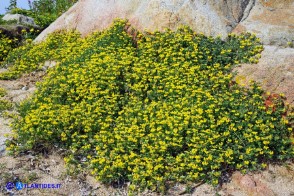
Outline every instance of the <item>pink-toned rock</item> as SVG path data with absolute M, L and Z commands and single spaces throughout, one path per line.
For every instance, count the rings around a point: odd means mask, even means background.
M 260 180 L 256 179 L 252 176 L 247 174 L 245 175 L 243 175 L 239 172 L 235 172 L 232 176 L 231 186 L 225 184 L 223 188 L 226 188 L 227 192 L 227 193 L 232 194 L 244 195 L 261 196 L 271 196 L 275 195 L 273 191 L 263 183 Z
M 294 0 L 259 0 L 255 1 L 255 5 L 250 12 L 247 18 L 243 18 L 241 22 L 236 27 L 233 32 L 247 32 L 245 31 L 256 33 L 258 37 L 260 37 L 264 44 L 274 45 L 287 45 L 288 42 L 294 42 Z
M 232 181 L 236 184 L 240 186 L 240 188 L 245 189 L 253 189 L 256 185 L 256 184 L 252 177 L 248 175 L 243 175 L 239 172 L 235 172 L 232 176 Z
M 169 28 L 174 29 L 181 25 L 188 25 L 194 30 L 198 32 L 202 32 L 208 35 L 221 35 L 226 36 L 240 21 L 242 17 L 247 16 L 248 12 L 251 8 L 255 0 L 126 0 L 122 1 L 110 0 L 80 0 L 71 8 L 53 23 L 37 37 L 35 41 L 42 41 L 48 34 L 60 29 L 76 29 L 82 33 L 82 35 L 86 35 L 94 31 L 103 29 L 107 27 L 112 23 L 114 18 L 127 18 L 135 28 L 142 30 L 146 29 L 151 31 L 158 30 L 162 30 L 165 28 Z
M 183 24 L 188 25 L 197 32 L 203 32 L 204 34 L 213 36 L 220 35 L 224 37 L 230 32 L 245 32 L 247 31 L 256 33 L 262 40 L 266 44 L 273 44 L 284 45 L 290 42 L 294 42 L 294 4 L 293 0 L 231 0 L 126 0 L 122 1 L 108 0 L 80 0 L 71 8 L 54 22 L 36 38 L 37 42 L 43 40 L 48 34 L 60 29 L 76 29 L 82 33 L 82 35 L 86 35 L 94 31 L 103 29 L 109 26 L 112 22 L 114 18 L 127 18 L 135 28 L 142 30 L 146 29 L 152 31 L 167 28 L 174 29 Z
M 283 93 L 287 98 L 287 102 L 294 105 L 294 48 L 280 48 L 276 46 L 265 46 L 264 50 L 261 54 L 261 58 L 257 64 L 243 64 L 235 69 L 238 73 L 236 80 L 239 84 L 247 86 L 249 85 L 249 81 L 252 80 L 256 81 L 267 91 L 274 93 Z
M 239 185 L 244 189 L 252 189 L 256 187 L 256 184 L 254 180 L 248 175 L 243 175 L 245 176 L 240 176 L 239 179 Z
M 275 196 L 275 194 L 272 190 L 259 180 L 254 181 L 256 182 L 256 186 L 254 190 L 252 191 L 252 195 L 261 196 Z

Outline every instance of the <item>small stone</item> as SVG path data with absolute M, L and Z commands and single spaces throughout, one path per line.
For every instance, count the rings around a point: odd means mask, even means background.
M 30 89 L 26 86 L 25 86 L 21 88 L 23 89 L 22 90 L 26 91 L 26 90 Z
M 56 61 L 45 61 L 44 65 L 41 69 L 43 70 L 41 71 L 46 71 L 50 68 L 54 67 L 57 63 Z
M 6 152 L 6 146 L 5 145 L 1 145 L 0 148 L 0 157 L 3 156 L 5 156 Z
M 20 14 L 6 14 L 2 19 L 2 20 L 9 21 L 16 20 L 18 24 L 24 24 L 34 26 L 38 26 L 35 23 L 33 18 Z

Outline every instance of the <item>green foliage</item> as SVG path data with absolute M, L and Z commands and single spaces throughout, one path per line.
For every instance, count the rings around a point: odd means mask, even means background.
M 174 31 L 137 33 L 136 36 L 127 34 L 128 24 L 124 21 L 118 20 L 107 30 L 93 34 L 85 38 L 78 38 L 76 33 L 54 33 L 45 42 L 23 48 L 14 69 L 20 72 L 39 68 L 38 64 L 47 59 L 58 59 L 59 63 L 53 68 L 49 70 L 48 75 L 43 82 L 39 84 L 37 93 L 31 99 L 24 102 L 20 108 L 20 118 L 14 122 L 14 137 L 8 144 L 8 149 L 15 153 L 36 148 L 40 144 L 45 145 L 56 144 L 69 150 L 69 155 L 64 159 L 67 163 L 81 166 L 81 158 L 86 160 L 83 166 L 89 166 L 98 180 L 106 183 L 131 181 L 130 191 L 135 191 L 138 187 L 160 191 L 164 191 L 166 182 L 185 182 L 202 180 L 217 185 L 224 171 L 236 169 L 243 171 L 265 167 L 269 160 L 283 160 L 293 157 L 293 146 L 290 139 L 291 129 L 287 117 L 281 117 L 287 109 L 279 97 L 274 100 L 272 105 L 266 107 L 263 91 L 254 82 L 248 90 L 232 82 L 233 76 L 230 72 L 235 63 L 244 62 L 256 62 L 263 47 L 255 36 L 248 34 L 239 36 L 230 35 L 226 41 L 196 34 L 190 28 L 184 27 Z
M 16 20 L 12 20 L 6 21 L 1 18 L 3 17 L 0 17 L 0 25 L 8 25 L 15 24 L 18 22 Z
M 44 61 L 49 60 L 57 60 L 57 61 L 62 59 L 66 56 L 68 52 L 71 52 L 75 48 L 79 48 L 78 41 L 76 40 L 80 39 L 80 34 L 76 32 L 67 32 L 69 33 L 62 32 L 58 32 L 60 33 L 55 33 L 49 36 L 46 42 L 43 42 L 39 44 L 35 44 L 30 41 L 32 40 L 27 40 L 27 43 L 11 51 L 7 57 L 4 63 L 13 65 L 8 68 L 8 72 L 0 73 L 0 79 L 6 80 L 7 79 L 13 79 L 19 77 L 22 73 L 29 72 L 42 68 L 44 64 Z
M 18 40 L 16 39 L 10 38 L 7 36 L 1 33 L 3 32 L 0 30 L 0 62 L 4 60 L 10 51 L 18 45 Z
M 0 97 L 2 97 L 6 95 L 7 94 L 6 90 L 0 87 Z
M 7 110 L 12 109 L 13 106 L 11 102 L 7 100 L 0 98 L 0 115 L 3 111 Z
M 61 14 L 65 11 L 69 9 L 73 4 L 77 2 L 77 0 L 35 0 L 32 5 L 32 10 L 37 13 L 51 13 L 56 15 L 60 15 Z
M 10 10 L 11 15 L 12 14 L 20 14 L 28 16 L 32 15 L 32 12 L 33 11 L 24 9 L 18 8 L 17 7 Z
M 8 6 L 7 10 L 11 10 L 17 7 L 17 0 L 10 0 L 9 7 Z
M 34 18 L 36 24 L 42 28 L 46 28 L 48 26 L 54 21 L 63 13 L 69 9 L 77 0 L 37 0 L 33 1 L 32 6 L 30 10 L 26 10 L 18 8 L 11 9 L 10 13 L 17 14 L 23 14 L 30 17 Z
M 16 62 L 15 60 L 21 57 L 16 55 L 22 55 L 20 51 L 22 51 L 23 47 L 27 49 L 29 46 L 32 40 L 33 39 L 39 34 L 39 30 L 37 29 L 32 28 L 30 29 L 24 29 L 23 28 L 21 32 L 14 33 L 9 31 L 10 30 L 5 30 L 8 32 L 1 31 L 0 29 L 0 67 L 2 66 L 1 65 L 9 63 L 11 58 L 17 58 L 12 60 L 14 61 L 12 62 Z M 2 79 L 6 78 L 7 79 L 17 78 L 18 77 L 13 71 L 5 74 L 8 77 L 0 76 L 1 80 Z M 15 48 L 16 52 L 12 52 Z M 7 56 L 8 60 L 6 61 Z M 22 47 L 19 46 L 24 46 Z M 10 54 L 11 51 L 12 53 Z

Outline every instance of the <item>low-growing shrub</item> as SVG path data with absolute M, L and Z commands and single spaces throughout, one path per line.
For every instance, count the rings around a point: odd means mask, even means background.
M 3 32 L 0 30 L 0 63 L 4 60 L 10 51 L 18 45 L 17 39 L 11 38 L 1 33 Z
M 217 185 L 224 172 L 237 169 L 244 172 L 265 167 L 268 161 L 293 158 L 293 146 L 290 139 L 292 131 L 285 113 L 287 109 L 280 98 L 276 97 L 270 106 L 266 107 L 262 89 L 254 83 L 247 89 L 238 85 L 232 81 L 233 75 L 231 71 L 234 64 L 241 62 L 256 62 L 263 47 L 255 36 L 248 34 L 238 36 L 230 35 L 226 41 L 197 34 L 187 27 L 180 28 L 176 31 L 152 32 L 137 33 L 135 37 L 127 33 L 129 27 L 126 21 L 118 20 L 108 29 L 83 38 L 78 38 L 74 34 L 56 33 L 39 45 L 30 45 L 24 56 L 16 60 L 16 70 L 22 71 L 35 69 L 42 60 L 58 57 L 59 63 L 51 69 L 33 97 L 22 104 L 20 108 L 20 116 L 14 123 L 14 135 L 7 148 L 15 153 L 25 150 L 35 149 L 40 145 L 46 146 L 55 144 L 67 149 L 69 154 L 65 158 L 66 163 L 91 167 L 94 176 L 99 180 L 106 183 L 131 181 L 130 191 L 135 191 L 136 187 L 164 191 L 166 183 L 174 182 L 205 181 Z
M 0 67 L 2 67 L 7 64 L 6 58 L 10 55 L 10 59 L 13 59 L 13 62 L 15 61 L 13 58 L 17 56 L 12 56 L 16 54 L 14 53 L 13 52 L 11 56 L 10 53 L 12 50 L 16 49 L 21 46 L 26 45 L 25 49 L 26 48 L 30 46 L 25 44 L 32 41 L 39 33 L 39 29 L 24 27 L 26 26 L 23 26 L 19 28 L 24 28 L 20 31 L 17 27 L 13 29 L 13 27 L 9 28 L 4 28 L 0 29 Z M 18 49 L 18 51 L 22 51 L 22 49 Z M 0 76 L 2 79 L 5 77 Z M 19 54 L 21 52 L 15 52 Z M 10 77 L 6 78 L 9 79 L 9 78 Z
M 7 93 L 5 89 L 0 87 L 0 97 L 4 97 Z
M 0 115 L 3 111 L 11 109 L 13 106 L 11 102 L 7 100 L 0 98 Z
M 62 32 L 58 32 L 60 33 L 55 33 L 49 36 L 46 42 L 43 42 L 39 44 L 34 44 L 31 39 L 27 39 L 25 44 L 16 48 L 10 52 L 3 63 L 4 64 L 9 64 L 13 65 L 8 68 L 8 71 L 0 74 L 0 79 L 14 79 L 18 77 L 23 73 L 29 72 L 40 69 L 44 66 L 44 61 L 49 60 L 60 60 L 66 56 L 67 54 L 72 52 L 76 47 L 77 51 L 80 47 L 79 45 L 82 41 L 79 42 L 78 39 L 80 39 L 80 34 L 76 32 L 67 32 L 69 33 Z

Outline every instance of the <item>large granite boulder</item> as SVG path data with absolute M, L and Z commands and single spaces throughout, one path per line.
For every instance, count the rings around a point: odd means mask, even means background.
M 224 37 L 231 32 L 243 32 L 247 31 L 256 33 L 262 40 L 266 44 L 278 44 L 283 45 L 294 40 L 294 0 L 285 0 L 281 1 L 277 0 L 122 0 L 118 1 L 114 0 L 79 0 L 76 4 L 53 23 L 43 32 L 37 37 L 36 41 L 41 41 L 50 33 L 59 29 L 76 29 L 85 35 L 96 30 L 100 30 L 109 26 L 112 22 L 114 18 L 125 18 L 129 19 L 133 26 L 141 30 L 161 30 L 167 27 L 168 28 L 174 29 L 183 24 L 188 25 L 197 32 L 203 32 L 204 34 L 213 36 L 220 35 Z
M 247 17 L 251 8 L 254 4 L 254 0 L 122 0 L 118 1 L 114 0 L 79 0 L 76 4 L 53 23 L 43 32 L 39 36 L 35 41 L 41 41 L 50 33 L 59 29 L 76 29 L 85 35 L 96 30 L 100 30 L 109 26 L 112 22 L 114 18 L 127 18 L 135 28 L 142 30 L 162 30 L 165 28 L 169 28 L 174 29 L 183 24 L 191 26 L 194 31 L 201 32 L 207 35 L 220 35 L 225 36 L 234 29 L 235 26 L 240 22 L 243 17 Z

